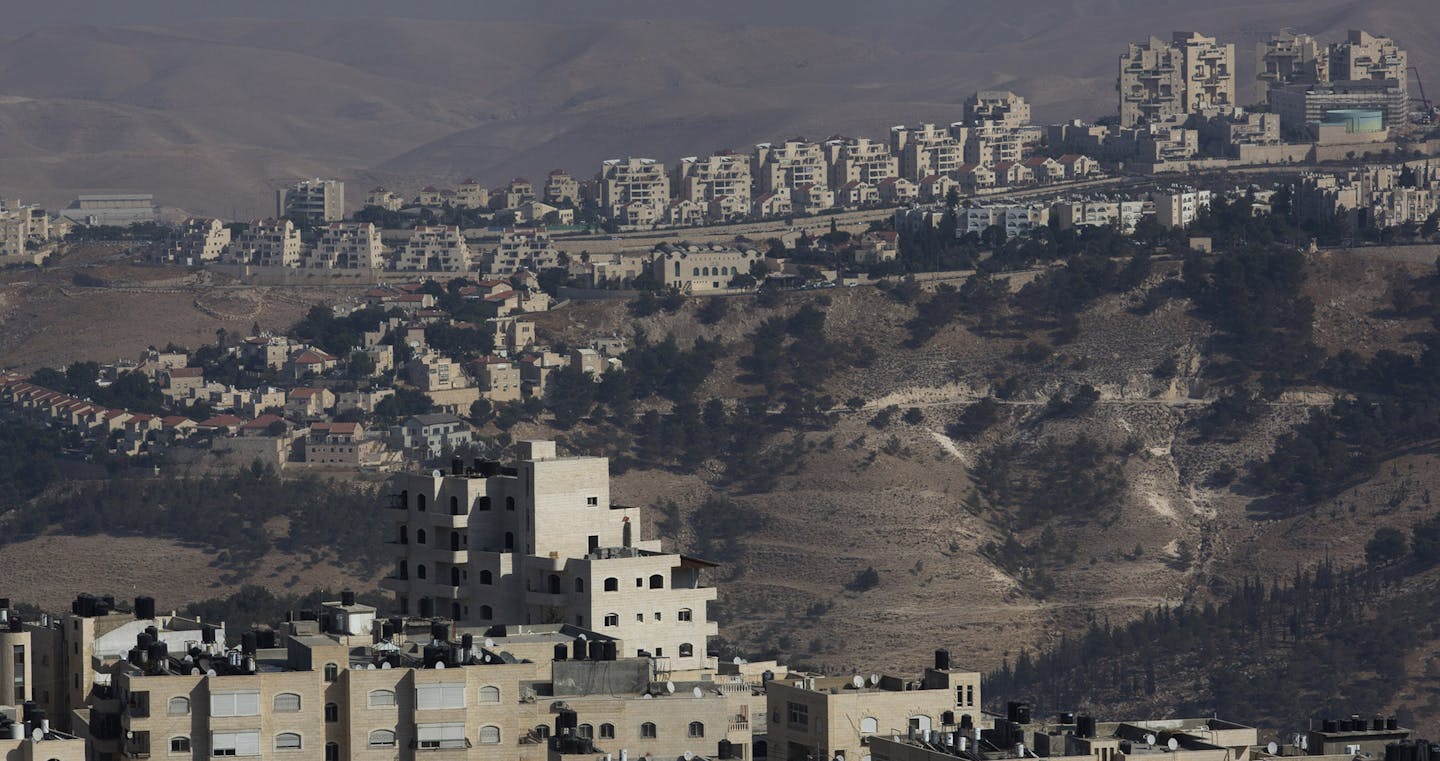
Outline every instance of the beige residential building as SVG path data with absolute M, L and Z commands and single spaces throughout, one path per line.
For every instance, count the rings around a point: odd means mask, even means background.
M 1207 190 L 1196 190 L 1192 188 L 1186 188 L 1150 193 L 1150 199 L 1154 205 L 1156 221 L 1166 228 L 1186 228 L 1202 213 L 1210 208 L 1212 193 Z
M 677 197 L 698 204 L 702 209 L 709 209 L 712 202 L 725 198 L 734 198 L 735 208 L 748 208 L 751 196 L 751 173 L 748 158 L 727 151 L 702 158 L 694 157 L 682 158 L 675 169 L 672 185 Z
M 345 216 L 344 183 L 336 180 L 317 179 L 302 180 L 289 187 L 276 191 L 276 218 L 287 218 L 306 224 L 320 224 L 342 220 Z
M 305 463 L 312 466 L 353 468 L 372 467 L 380 464 L 385 460 L 386 448 L 383 442 L 377 439 L 368 439 L 361 423 L 315 422 L 310 424 L 305 443 Z
M 417 226 L 400 251 L 396 267 L 402 270 L 459 273 L 475 270 L 471 252 L 463 234 L 457 226 Z
M 457 186 L 454 198 L 455 203 L 458 207 L 468 209 L 486 209 L 489 204 L 490 192 L 478 182 L 472 179 L 467 179 Z
M 704 247 L 695 245 L 685 246 L 662 244 L 656 247 L 652 267 L 653 275 L 667 288 L 674 288 L 684 292 L 699 292 L 728 288 L 730 280 L 737 275 L 750 274 L 752 265 L 763 258 L 758 251 L 751 249 L 742 250 L 714 244 Z
M 671 196 L 669 179 L 664 164 L 650 158 L 609 159 L 603 162 L 598 178 L 600 205 L 605 214 L 628 225 L 656 224 L 663 216 L 665 207 Z
M 380 269 L 384 267 L 383 248 L 380 235 L 373 223 L 345 222 L 333 222 L 322 229 L 319 240 L 306 257 L 308 267 L 323 269 Z
M 792 210 L 808 214 L 814 214 L 832 208 L 836 205 L 836 194 L 823 183 L 802 185 L 790 191 L 790 198 Z
M 560 266 L 560 252 L 555 247 L 547 230 L 543 226 L 531 228 L 509 228 L 502 233 L 498 246 L 486 256 L 481 269 L 489 276 L 509 277 L 523 269 L 537 273 Z
M 509 402 L 520 401 L 522 397 L 522 386 L 521 371 L 519 365 L 513 361 L 498 357 L 484 357 L 472 364 L 472 371 L 476 377 L 481 397 L 491 402 Z
M 580 184 L 573 176 L 561 169 L 551 170 L 547 176 L 542 192 L 542 200 L 548 204 L 564 206 L 578 206 L 581 200 L 580 195 Z
M 514 353 L 527 349 L 534 345 L 536 340 L 534 321 L 518 319 L 513 317 L 498 317 L 486 320 L 487 329 L 492 332 L 494 345 L 497 349 L 503 349 L 509 352 Z
M 779 145 L 764 143 L 756 144 L 750 161 L 757 192 L 764 193 L 787 191 L 809 185 L 829 187 L 830 166 L 824 146 L 798 138 Z
M 231 232 L 220 220 L 212 218 L 191 218 L 186 220 L 176 232 L 166 250 L 165 260 L 187 265 L 196 265 L 204 262 L 218 261 L 224 253 L 225 247 L 231 243 Z
M 383 187 L 377 186 L 369 191 L 366 196 L 365 207 L 377 207 L 389 211 L 399 211 L 405 204 L 405 198 L 399 194 L 389 191 Z
M 899 176 L 916 183 L 927 176 L 951 173 L 964 161 L 964 144 L 946 129 L 937 128 L 934 124 L 925 123 L 913 128 L 900 125 L 891 128 L 891 153 L 898 157 Z
M 447 357 L 432 350 L 427 349 L 416 353 L 406 365 L 406 376 L 410 384 L 425 392 L 469 388 L 474 385 L 458 363 Z
M 890 177 L 880 181 L 877 185 L 877 191 L 882 202 L 893 204 L 900 204 L 911 203 L 918 199 L 919 188 L 916 183 L 904 178 L 896 177 Z
M 226 247 L 224 258 L 226 262 L 263 267 L 279 267 L 294 268 L 300 265 L 303 253 L 303 246 L 299 229 L 288 219 L 273 220 L 255 220 Z
M 1194 32 L 1175 32 L 1169 43 L 1153 36 L 1144 44 L 1132 43 L 1119 60 L 1118 90 L 1119 94 L 1120 126 L 1130 127 L 1142 124 L 1163 122 L 1174 117 L 1233 108 L 1236 104 L 1234 46 Z
M 663 223 L 669 226 L 696 226 L 704 223 L 707 212 L 707 206 L 685 198 L 675 198 L 666 204 Z M 744 216 L 745 211 L 736 212 L 738 200 L 735 196 L 722 196 L 710 202 L 709 207 L 715 209 L 717 218 L 722 219 Z
M 1256 44 L 1256 77 L 1264 93 L 1271 87 L 1298 84 L 1312 85 L 1328 83 L 1330 76 L 1329 51 L 1311 35 L 1286 31 L 1275 33 Z
M 847 183 L 855 181 L 877 186 L 882 180 L 899 175 L 899 165 L 897 157 L 891 154 L 888 144 L 864 138 L 833 139 L 825 144 L 831 170 L 830 187 L 838 189 Z
M 951 669 L 948 651 L 937 651 L 935 668 L 927 668 L 919 681 L 891 675 L 840 677 L 820 677 L 792 673 L 782 679 L 773 679 L 765 684 L 769 758 L 786 761 L 804 761 L 808 759 L 842 759 L 846 761 L 871 761 L 870 741 L 874 738 L 916 732 L 928 733 L 941 728 L 976 730 L 988 727 L 989 720 L 982 711 L 981 676 L 978 672 Z
M 492 207 L 507 209 L 513 209 L 525 203 L 536 199 L 533 185 L 526 178 L 516 177 L 492 196 Z
M 610 504 L 607 458 L 559 456 L 552 441 L 521 441 L 517 462 L 506 464 L 479 462 L 471 469 L 457 463 L 449 475 L 406 474 L 397 477 L 394 487 L 395 534 L 400 550 L 395 574 L 381 584 L 397 594 L 401 611 L 417 611 L 422 617 L 440 614 L 482 625 L 494 623 L 563 623 L 587 628 L 621 641 L 619 657 L 649 657 L 661 673 L 683 672 L 707 667 L 706 643 L 718 631 L 707 610 L 716 589 L 701 584 L 700 574 L 713 564 L 662 551 L 659 541 L 641 538 L 639 509 Z
M 1349 30 L 1345 41 L 1333 44 L 1329 47 L 1328 56 L 1331 81 L 1357 81 L 1364 80 L 1397 82 L 1402 90 L 1407 89 L 1408 75 L 1408 54 L 1388 37 L 1376 37 L 1362 30 Z
M 989 90 L 978 92 L 968 97 L 964 104 L 964 118 L 966 123 L 972 126 L 989 126 L 1016 129 L 1029 125 L 1031 121 L 1031 108 L 1026 100 L 1013 92 L 1004 90 Z

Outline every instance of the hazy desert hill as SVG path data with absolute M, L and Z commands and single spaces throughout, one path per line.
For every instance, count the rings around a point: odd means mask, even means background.
M 485 19 L 306 18 L 213 19 L 192 10 L 173 15 L 196 20 L 140 27 L 43 27 L 0 41 L 0 158 L 5 168 L 2 192 L 60 205 L 81 191 L 102 188 L 152 189 L 166 205 L 241 217 L 270 213 L 271 189 L 299 175 L 339 176 L 359 186 L 457 180 L 472 175 L 491 185 L 515 175 L 537 176 L 559 165 L 586 176 L 604 159 L 633 152 L 665 160 L 800 134 L 819 139 L 836 133 L 882 137 L 892 123 L 958 120 L 962 98 L 979 87 L 1010 87 L 1032 99 L 1038 120 L 1097 116 L 1113 110 L 1113 63 L 1126 42 L 1178 28 L 1195 28 L 1237 41 L 1239 79 L 1249 81 L 1254 40 L 1284 25 L 1334 38 L 1353 25 L 1393 34 L 1410 49 L 1413 63 L 1427 71 L 1439 57 L 1440 33 L 1417 20 L 1429 10 L 1424 0 L 1281 2 L 1207 4 L 1097 0 L 954 3 L 916 0 L 896 5 L 785 6 L 743 3 L 724 12 L 645 2 L 626 3 L 604 12 L 582 3 L 527 9 L 511 3 Z

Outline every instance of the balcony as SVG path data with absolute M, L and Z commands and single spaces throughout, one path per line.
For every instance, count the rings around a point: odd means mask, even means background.
M 379 585 L 382 589 L 399 592 L 403 592 L 408 591 L 410 584 L 409 578 L 405 577 L 390 576 L 380 580 Z
M 441 513 L 433 516 L 434 524 L 436 527 L 448 529 L 458 529 L 468 527 L 469 515 L 464 513 L 455 515 Z
M 122 753 L 126 758 L 149 758 L 150 754 L 150 745 L 149 732 L 131 732 L 123 744 Z
M 125 704 L 125 715 L 130 718 L 148 718 L 150 714 L 149 707 L 149 692 L 131 692 L 128 697 Z

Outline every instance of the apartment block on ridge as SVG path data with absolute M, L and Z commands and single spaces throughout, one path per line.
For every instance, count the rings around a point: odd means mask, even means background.
M 289 187 L 276 191 L 276 218 L 286 218 L 307 224 L 320 224 L 344 220 L 345 213 L 344 182 L 316 178 L 299 181 Z

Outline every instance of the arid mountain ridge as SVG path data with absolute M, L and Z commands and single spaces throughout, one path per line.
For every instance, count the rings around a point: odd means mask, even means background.
M 963 97 L 978 88 L 1010 87 L 1033 101 L 1038 121 L 1100 116 L 1113 109 L 1113 63 L 1126 42 L 1187 27 L 1236 41 L 1240 82 L 1250 81 L 1253 42 L 1268 31 L 1290 26 L 1332 39 L 1354 26 L 1394 35 L 1424 73 L 1440 58 L 1440 31 L 1416 22 L 1429 11 L 1422 0 L 1186 4 L 1100 0 L 960 4 L 918 0 L 877 9 L 861 3 L 776 10 L 743 1 L 726 12 L 668 8 L 658 3 L 623 3 L 608 18 L 579 3 L 548 5 L 542 16 L 502 4 L 493 21 L 367 18 L 321 19 L 199 19 L 144 27 L 44 26 L 0 42 L 0 192 L 56 206 L 85 190 L 150 190 L 164 206 L 241 218 L 269 213 L 272 189 L 301 175 L 336 176 L 351 182 L 351 204 L 372 183 L 406 187 L 473 176 L 489 184 L 562 166 L 584 176 L 604 158 L 634 153 L 664 160 L 801 134 L 815 138 L 837 133 L 882 137 L 891 123 L 955 120 Z

